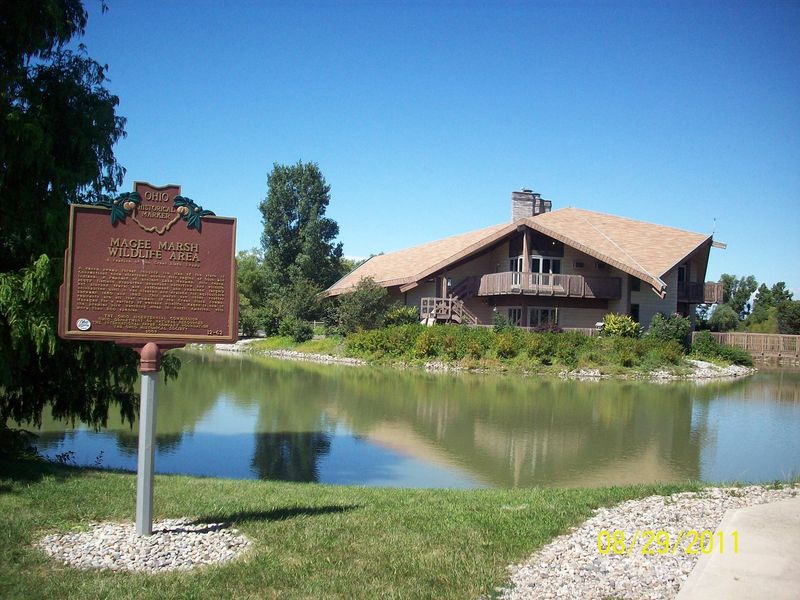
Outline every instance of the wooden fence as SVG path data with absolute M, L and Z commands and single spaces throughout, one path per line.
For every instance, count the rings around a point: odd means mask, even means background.
M 749 333 L 729 332 L 725 333 L 711 333 L 715 340 L 721 344 L 742 348 L 753 356 L 776 357 L 800 357 L 800 335 Z M 700 332 L 693 332 L 692 337 L 693 341 Z

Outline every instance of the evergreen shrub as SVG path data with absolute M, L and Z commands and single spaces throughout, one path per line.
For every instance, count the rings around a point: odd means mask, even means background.
M 278 331 L 279 335 L 291 337 L 296 342 L 301 343 L 309 340 L 313 338 L 313 330 L 310 324 L 290 316 L 286 316 L 280 323 Z
M 395 305 L 387 311 L 384 322 L 386 326 L 390 326 L 414 324 L 419 324 L 420 321 L 419 310 L 416 306 L 409 306 Z
M 704 331 L 698 333 L 691 347 L 691 355 L 696 358 L 703 359 L 721 359 L 735 364 L 747 366 L 752 366 L 753 362 L 752 357 L 741 348 L 719 344 L 709 332 Z
M 691 344 L 690 339 L 692 329 L 692 325 L 689 319 L 678 314 L 673 314 L 667 317 L 660 313 L 656 313 L 653 317 L 646 335 L 648 338 L 660 340 L 665 342 L 673 340 L 680 344 L 684 349 L 688 350 Z

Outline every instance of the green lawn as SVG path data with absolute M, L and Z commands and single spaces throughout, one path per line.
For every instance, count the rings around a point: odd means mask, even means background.
M 314 339 L 299 343 L 292 340 L 292 338 L 287 336 L 272 336 L 251 342 L 249 347 L 255 351 L 291 350 L 296 351 L 310 353 L 332 354 L 333 355 L 340 354 L 342 350 L 342 339 L 337 336 L 332 336 Z
M 205 521 L 230 521 L 254 541 L 246 556 L 224 566 L 153 575 L 74 570 L 54 562 L 31 545 L 46 533 L 78 529 L 96 520 L 132 520 L 135 500 L 135 475 L 65 467 L 34 461 L 0 459 L 0 599 L 42 598 L 479 598 L 505 582 L 507 565 L 521 560 L 553 537 L 586 519 L 593 508 L 647 495 L 697 488 L 698 484 L 572 490 L 546 489 L 458 491 L 369 488 L 160 476 L 155 481 L 155 519 L 188 516 Z

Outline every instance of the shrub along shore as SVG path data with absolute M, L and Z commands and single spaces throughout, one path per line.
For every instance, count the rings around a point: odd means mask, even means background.
M 250 342 L 247 347 L 256 352 L 286 350 L 360 359 L 369 363 L 394 366 L 423 366 L 435 363 L 446 368 L 487 372 L 514 372 L 536 374 L 557 374 L 566 371 L 584 372 L 590 370 L 602 375 L 637 376 L 667 372 L 677 376 L 690 376 L 695 369 L 686 359 L 698 359 L 722 366 L 736 365 L 753 366 L 752 358 L 741 349 L 719 345 L 710 335 L 699 335 L 692 346 L 687 341 L 651 334 L 642 336 L 610 335 L 587 336 L 577 332 L 530 332 L 516 327 L 472 328 L 455 325 L 437 325 L 430 328 L 416 323 L 356 332 L 343 337 L 333 336 L 301 342 L 278 336 Z

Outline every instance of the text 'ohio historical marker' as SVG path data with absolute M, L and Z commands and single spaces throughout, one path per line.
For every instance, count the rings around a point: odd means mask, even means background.
M 69 237 L 59 316 L 59 334 L 66 339 L 109 340 L 132 345 L 147 341 L 177 345 L 188 343 L 229 343 L 237 340 L 238 323 L 235 281 L 235 219 L 215 216 L 181 195 L 179 186 L 156 187 L 137 181 L 134 194 L 124 194 L 107 206 L 71 205 L 70 210 Z
M 181 195 L 179 186 L 157 187 L 137 181 L 134 191 L 100 205 L 70 205 L 68 246 L 65 255 L 64 280 L 60 290 L 59 336 L 66 339 L 112 341 L 133 347 L 140 355 L 139 369 L 142 375 L 139 418 L 136 515 L 136 532 L 140 535 L 152 535 L 152 518 L 156 397 L 156 379 L 162 351 L 193 342 L 210 343 L 235 342 L 238 337 L 238 302 L 235 284 L 235 219 L 216 216 Z

